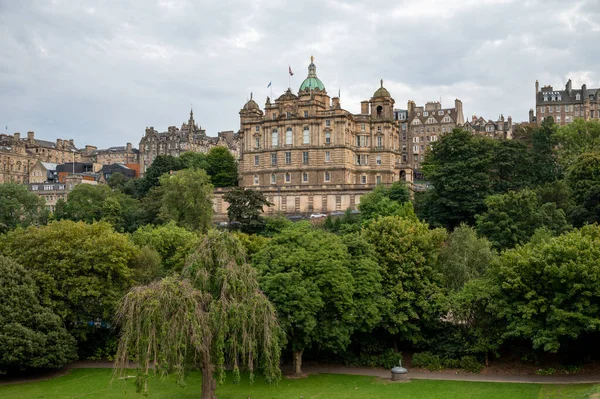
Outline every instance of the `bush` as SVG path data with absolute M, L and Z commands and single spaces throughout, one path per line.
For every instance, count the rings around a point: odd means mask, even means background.
M 426 369 L 430 371 L 437 371 L 443 369 L 442 361 L 439 355 L 435 355 L 430 352 L 426 351 L 425 352 L 415 353 L 412 359 L 412 366 L 418 368 L 422 368 Z
M 471 356 L 463 356 L 460 360 L 460 364 L 459 368 L 472 373 L 479 373 L 484 367 L 484 365 L 480 362 L 478 360 L 475 356 L 469 355 Z
M 353 353 L 349 351 L 345 352 L 341 360 L 344 365 L 355 367 L 374 367 L 391 368 L 398 365 L 400 359 L 402 359 L 402 354 L 390 348 L 379 354 L 367 353 L 362 352 L 358 354 Z
M 414 353 L 412 360 L 412 366 L 418 368 L 423 368 L 432 371 L 437 371 L 449 368 L 460 368 L 467 372 L 478 373 L 484 368 L 483 364 L 473 355 L 463 356 L 459 359 L 455 358 L 442 357 L 427 351 L 424 352 Z

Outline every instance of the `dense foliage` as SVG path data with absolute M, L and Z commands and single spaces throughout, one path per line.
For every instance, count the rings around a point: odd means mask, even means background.
M 245 233 L 257 233 L 263 230 L 265 222 L 262 215 L 264 206 L 270 206 L 271 204 L 264 196 L 262 192 L 256 190 L 241 188 L 235 188 L 224 194 L 223 198 L 228 204 L 227 214 L 230 221 L 239 223 L 240 230 Z
M 47 223 L 48 213 L 44 206 L 44 200 L 37 195 L 28 191 L 26 187 L 13 183 L 0 184 L 0 234 L 18 227 L 26 227 L 32 225 L 41 225 Z

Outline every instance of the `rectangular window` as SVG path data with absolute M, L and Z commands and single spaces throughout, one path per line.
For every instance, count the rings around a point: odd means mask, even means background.
M 286 133 L 286 140 L 285 144 L 288 145 L 292 145 L 292 138 L 293 140 L 292 132 L 292 128 L 287 128 Z
M 556 117 L 556 122 L 559 123 L 561 122 L 561 117 L 559 116 Z
M 326 182 L 330 182 L 330 173 L 329 171 L 325 171 L 324 176 L 324 181 Z
M 330 151 L 326 151 L 325 154 L 325 162 L 330 162 L 331 158 L 331 156 Z
M 254 166 L 259 166 L 260 164 L 260 159 L 258 155 L 255 155 L 254 158 Z
M 378 136 L 377 139 L 377 148 L 383 148 L 383 138 L 382 136 Z
M 378 175 L 376 177 L 376 184 L 380 184 L 381 182 L 381 177 L 382 176 Z
M 254 175 L 253 181 L 254 185 L 258 185 L 259 183 L 259 179 L 258 175 Z
M 326 120 L 325 123 L 326 127 L 330 127 L 331 126 L 331 122 L 330 120 Z
M 325 135 L 325 142 L 326 144 L 330 144 L 331 142 L 331 134 L 330 132 L 326 132 Z
M 560 112 L 561 111 L 561 107 L 562 106 L 558 105 L 556 107 L 556 112 Z
M 308 151 L 304 151 L 303 154 L 303 164 L 308 164 L 309 160 L 309 153 Z
M 291 152 L 285 152 L 285 163 L 287 164 L 291 164 Z
M 303 144 L 309 144 L 310 142 L 310 132 L 309 127 L 304 127 L 303 134 Z
M 255 139 L 255 148 L 258 149 L 260 148 L 260 139 L 261 138 L 257 137 Z
M 428 111 L 424 111 L 423 114 L 423 116 L 428 116 L 429 112 L 428 114 Z
M 382 164 L 381 155 L 377 155 L 376 158 L 376 163 L 377 165 L 381 165 Z
M 276 184 L 276 174 L 272 174 L 271 177 L 271 184 Z
M 274 121 L 276 119 L 277 115 L 276 113 L 273 113 L 272 117 Z
M 308 111 L 304 111 L 304 117 L 307 118 L 308 118 L 308 113 L 309 115 Z
M 290 173 L 286 173 L 285 176 L 285 181 L 286 183 L 290 183 L 291 181 L 291 175 Z
M 366 184 L 367 182 L 367 177 L 366 175 L 362 175 L 361 178 L 361 182 L 362 184 Z
M 258 125 L 256 126 L 255 127 L 255 132 L 260 132 L 260 126 Z
M 302 182 L 306 183 L 307 181 L 308 183 L 308 174 L 307 172 L 303 172 L 302 177 Z
M 272 166 L 276 166 L 277 164 L 277 154 L 275 153 L 271 153 L 271 164 Z
M 366 126 L 363 122 L 363 124 L 361 124 L 361 131 L 365 131 L 366 130 Z
M 272 143 L 271 143 L 273 147 L 277 147 L 278 145 L 278 131 L 277 129 L 273 129 L 272 132 Z
M 290 112 L 286 112 L 286 117 L 288 120 L 291 116 L 291 113 Z

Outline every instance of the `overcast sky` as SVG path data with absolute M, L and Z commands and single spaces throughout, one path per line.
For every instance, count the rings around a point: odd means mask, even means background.
M 290 84 L 295 92 L 306 75 L 310 56 L 314 55 L 317 72 L 332 97 L 340 90 L 342 107 L 358 113 L 361 100 L 369 99 L 382 80 L 401 109 L 412 99 L 418 104 L 441 99 L 444 106 L 451 106 L 456 97 L 463 101 L 465 118 L 475 115 L 496 119 L 500 113 L 523 122 L 534 105 L 534 82 L 562 87 L 570 76 L 574 86 L 600 87 L 600 0 L 480 0 L 346 1 L 338 0 L 254 1 L 130 0 L 93 1 L 75 0 L 0 0 L 0 123 L 7 133 L 36 131 L 36 137 L 45 139 L 72 138 L 79 147 L 89 144 L 104 147 L 132 142 L 137 147 L 147 125 L 162 131 L 187 120 L 192 103 L 197 122 L 213 137 L 219 131 L 239 129 L 239 111 L 251 93 L 262 107 L 269 92 L 266 86 L 272 80 L 273 97 L 280 95 L 288 86 L 288 64 L 294 73 Z

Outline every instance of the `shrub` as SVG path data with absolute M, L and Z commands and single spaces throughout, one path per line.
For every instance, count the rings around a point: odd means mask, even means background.
M 449 368 L 460 368 L 467 372 L 478 373 L 483 369 L 483 365 L 476 357 L 471 355 L 463 356 L 459 359 L 439 356 L 428 351 L 415 353 L 412 359 L 412 366 L 418 368 L 423 368 L 432 371 L 437 371 Z

